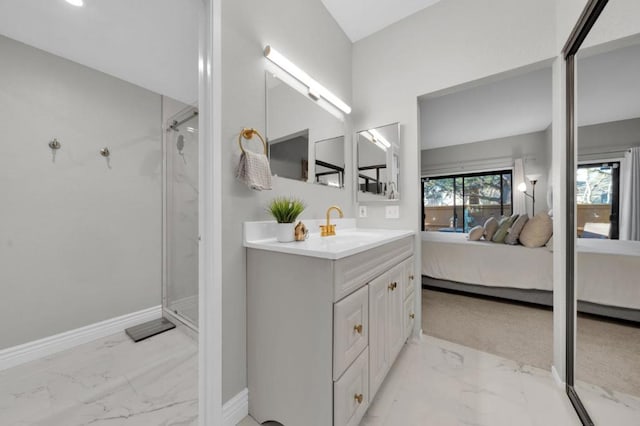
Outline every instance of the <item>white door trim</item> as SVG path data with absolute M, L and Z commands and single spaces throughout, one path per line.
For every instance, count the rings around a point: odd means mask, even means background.
M 199 258 L 199 423 L 202 426 L 216 426 L 222 424 L 222 304 L 221 215 L 222 210 L 221 155 L 221 16 L 221 0 L 202 0 L 202 9 L 200 25 L 199 70 L 199 115 L 200 119 L 199 160 L 199 235 L 200 239 Z

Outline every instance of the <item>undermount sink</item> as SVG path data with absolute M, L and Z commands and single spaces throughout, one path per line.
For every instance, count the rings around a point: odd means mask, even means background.
M 355 228 L 355 219 L 342 219 L 343 224 L 336 229 L 336 235 L 323 237 L 318 233 L 312 232 L 307 240 L 284 243 L 280 243 L 273 237 L 269 236 L 267 232 L 253 232 L 257 226 L 269 227 L 269 222 L 246 222 L 245 227 L 245 247 L 274 251 L 292 254 L 330 259 L 340 259 L 413 234 L 415 232 L 408 230 L 396 230 Z M 318 229 L 316 223 L 321 221 L 305 221 L 310 230 Z M 341 221 L 335 220 L 339 225 Z

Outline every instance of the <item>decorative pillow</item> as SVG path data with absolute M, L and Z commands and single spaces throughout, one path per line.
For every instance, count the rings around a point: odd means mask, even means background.
M 484 228 L 480 225 L 473 227 L 469 232 L 469 236 L 468 236 L 470 241 L 477 241 L 481 239 L 484 234 Z
M 497 230 L 499 226 L 499 222 L 493 217 L 491 217 L 485 222 L 484 227 L 484 234 L 485 238 L 487 241 L 491 241 L 494 234 Z
M 541 247 L 545 245 L 553 234 L 553 224 L 552 220 L 547 213 L 542 212 L 537 214 L 530 220 L 526 223 L 519 237 L 521 244 L 529 248 Z
M 512 225 L 516 220 L 519 215 L 515 214 L 510 217 L 505 217 L 500 221 L 498 230 L 495 233 L 491 241 L 498 243 L 503 243 Z
M 527 214 L 523 214 L 516 219 L 504 240 L 505 243 L 511 245 L 517 245 L 518 243 L 519 236 L 522 230 L 529 219 Z

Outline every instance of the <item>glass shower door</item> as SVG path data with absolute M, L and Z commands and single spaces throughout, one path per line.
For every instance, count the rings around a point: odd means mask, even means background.
M 165 152 L 166 157 L 165 190 L 165 269 L 163 301 L 165 312 L 197 330 L 198 318 L 198 117 L 196 108 L 191 108 L 171 118 L 167 124 Z

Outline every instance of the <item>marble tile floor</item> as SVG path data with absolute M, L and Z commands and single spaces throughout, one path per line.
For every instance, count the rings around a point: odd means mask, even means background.
M 28 425 L 55 426 L 106 425 L 125 426 L 162 425 L 166 426 L 197 425 L 198 407 L 198 350 L 197 337 L 186 327 L 180 326 L 175 329 L 137 343 L 132 342 L 124 332 L 82 345 L 57 354 L 0 372 L 0 426 L 24 426 Z
M 180 326 L 176 329 L 135 344 L 123 333 L 95 341 L 52 356 L 0 372 L 0 426 L 66 426 L 95 425 L 140 426 L 144 425 L 185 426 L 197 425 L 197 337 L 186 327 Z M 429 336 L 423 336 L 422 340 L 409 342 L 400 354 L 360 426 L 438 426 L 459 425 L 580 426 L 579 421 L 563 390 L 555 384 L 547 371 L 527 366 L 490 354 Z M 578 383 L 578 391 L 597 424 L 637 425 L 638 400 L 592 386 Z M 239 426 L 257 426 L 256 422 L 247 416 Z
M 591 384 L 576 380 L 575 389 L 591 418 L 596 425 L 605 425 L 614 424 L 617 426 L 636 426 L 640 425 L 640 398 L 626 393 L 615 391 L 596 385 Z
M 425 336 L 419 341 L 409 342 L 399 356 L 360 425 L 365 426 L 499 426 L 503 425 L 510 426 L 580 426 L 580 422 L 562 388 L 556 385 L 548 371 L 523 365 L 500 357 L 429 336 Z M 240 425 L 245 426 L 257 426 L 256 422 L 247 417 Z

